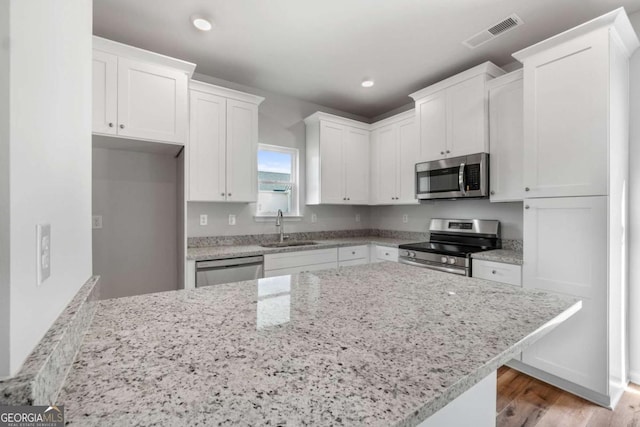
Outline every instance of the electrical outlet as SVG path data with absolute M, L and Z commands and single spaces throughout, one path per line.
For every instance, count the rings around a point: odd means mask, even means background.
M 36 226 L 37 238 L 37 286 L 41 285 L 46 279 L 50 277 L 51 267 L 51 229 L 50 224 L 40 224 Z
M 316 223 L 317 221 L 317 215 L 316 213 L 312 213 L 311 217 L 311 221 L 312 223 Z
M 236 225 L 236 215 L 232 214 L 230 214 L 229 217 L 229 225 L 233 225 L 232 226 Z
M 208 223 L 208 215 L 204 214 L 201 214 L 200 217 L 200 226 L 206 226 Z
M 408 216 L 407 214 L 403 214 L 402 219 L 403 223 L 408 223 Z
M 96 215 L 92 216 L 92 229 L 102 229 L 103 227 L 103 223 L 102 216 L 100 215 Z
M 355 220 L 356 222 L 360 222 L 361 216 L 360 218 L 360 214 L 356 214 L 355 216 Z

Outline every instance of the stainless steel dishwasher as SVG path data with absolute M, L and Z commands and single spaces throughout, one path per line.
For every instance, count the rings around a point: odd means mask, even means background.
M 253 256 L 251 257 L 244 257 L 196 262 L 196 287 L 200 287 L 262 278 L 264 273 L 263 264 L 263 256 Z

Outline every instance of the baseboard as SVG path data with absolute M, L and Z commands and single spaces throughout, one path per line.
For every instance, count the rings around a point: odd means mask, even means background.
M 629 373 L 629 380 L 635 384 L 636 384 L 640 385 L 640 371 L 632 371 L 630 372 Z
M 612 403 L 616 403 L 610 397 L 578 385 L 536 368 L 530 366 L 514 359 L 508 362 L 506 365 L 523 373 L 547 383 L 599 405 L 611 409 L 613 408 Z M 618 400 L 621 396 L 621 393 L 617 398 Z

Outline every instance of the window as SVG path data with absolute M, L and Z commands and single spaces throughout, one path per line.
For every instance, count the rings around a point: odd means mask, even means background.
M 262 144 L 259 144 L 258 151 L 258 195 L 256 216 L 269 216 L 276 215 L 279 208 L 286 216 L 298 216 L 298 149 Z

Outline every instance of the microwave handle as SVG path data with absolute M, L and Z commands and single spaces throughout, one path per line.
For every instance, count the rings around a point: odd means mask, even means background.
M 458 175 L 459 181 L 459 188 L 463 195 L 466 196 L 467 194 L 466 189 L 464 172 L 465 170 L 465 163 L 461 163 L 459 169 L 459 177 Z

